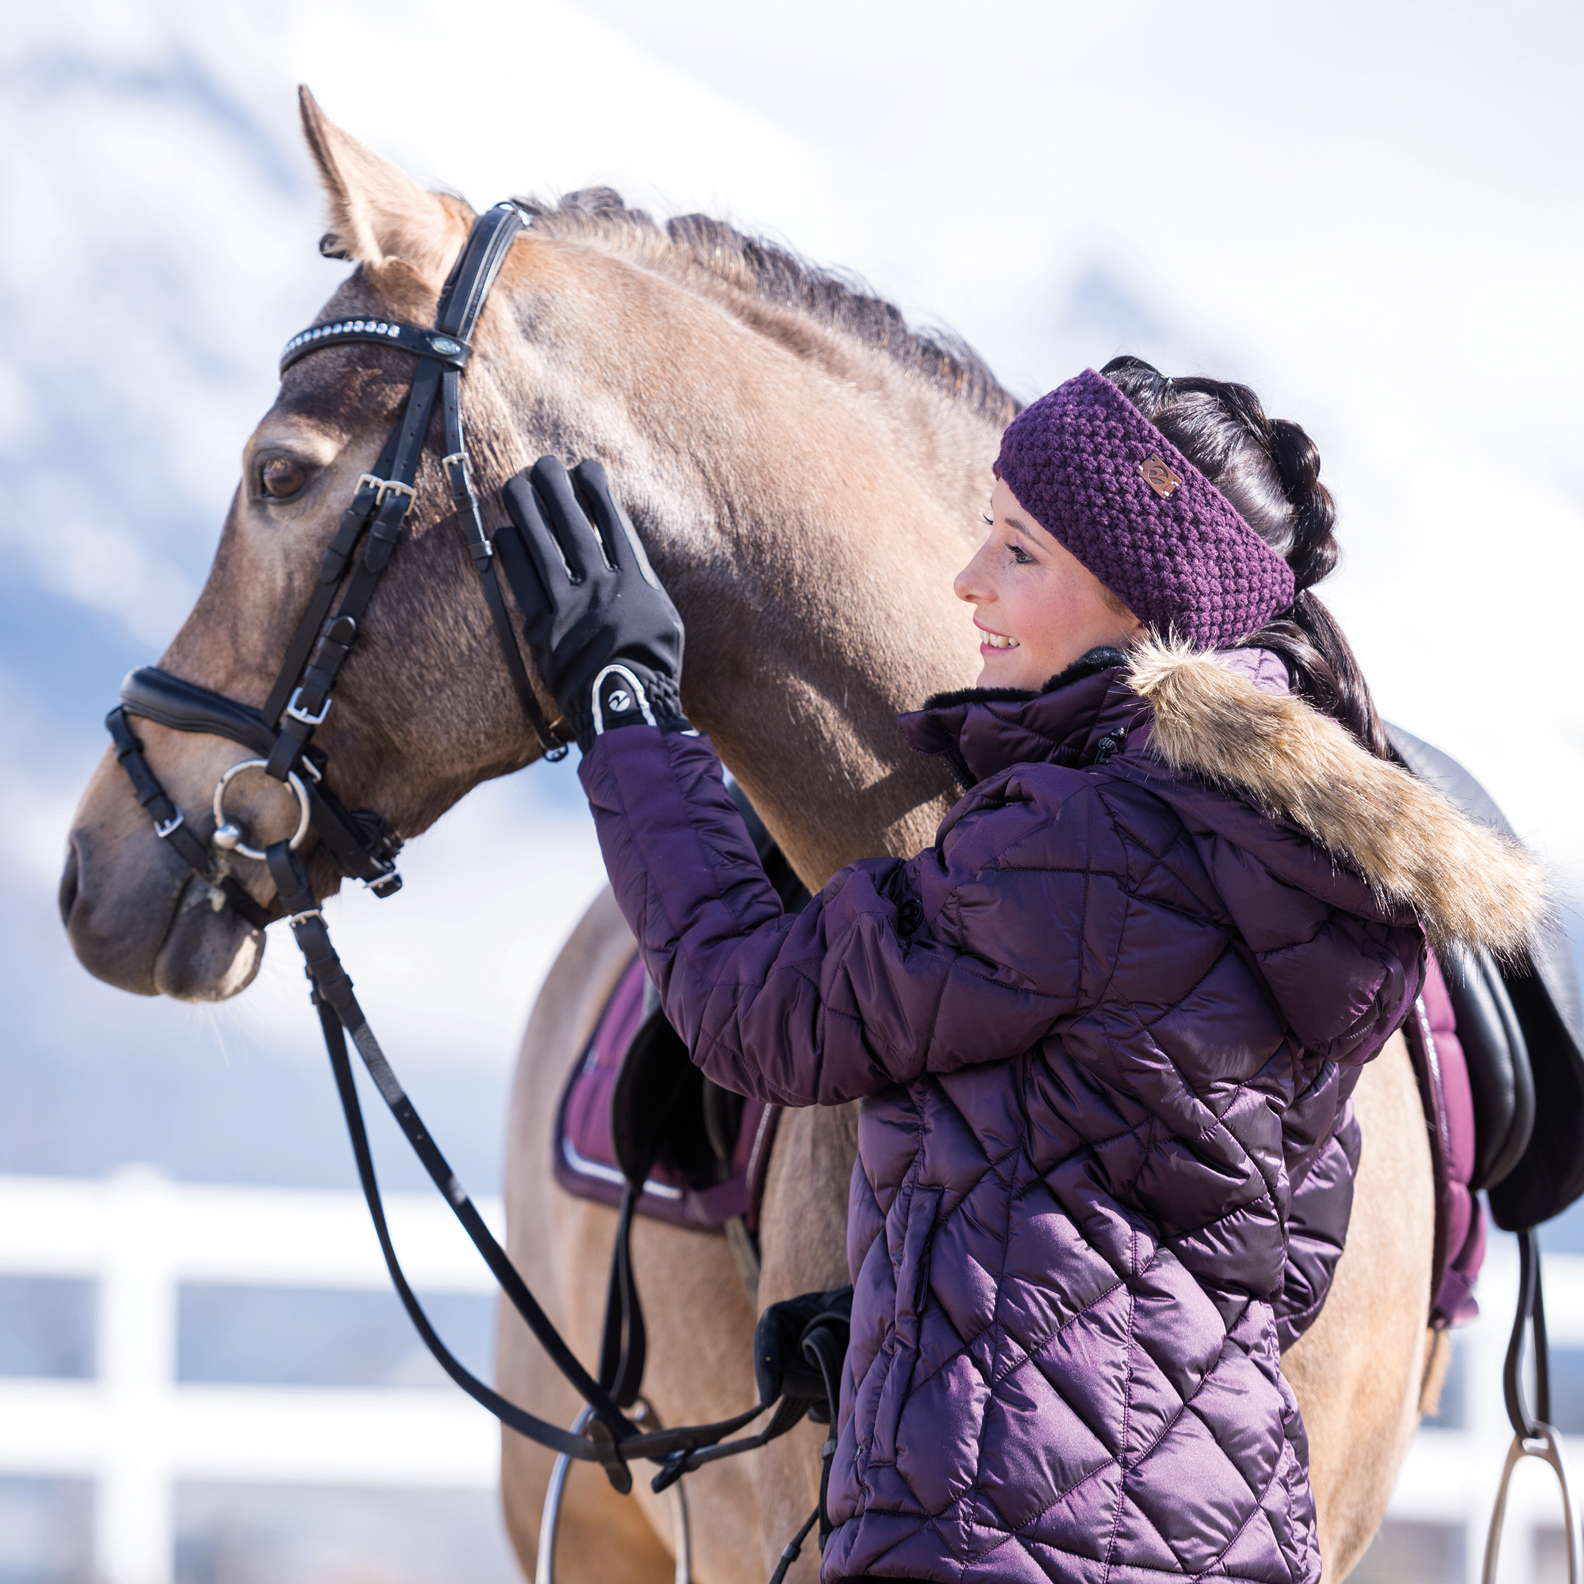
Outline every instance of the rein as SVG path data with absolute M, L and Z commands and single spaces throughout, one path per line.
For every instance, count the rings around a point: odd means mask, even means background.
M 156 830 L 210 888 L 217 908 L 228 907 L 257 930 L 284 916 L 302 953 L 365 1199 L 393 1286 L 420 1336 L 447 1375 L 503 1424 L 563 1457 L 598 1462 L 617 1491 L 632 1489 L 627 1459 L 640 1456 L 662 1464 L 651 1483 L 658 1492 L 699 1464 L 760 1446 L 791 1429 L 820 1399 L 784 1390 L 712 1425 L 642 1430 L 625 1411 L 638 1401 L 645 1354 L 645 1331 L 629 1252 L 637 1185 L 629 1182 L 619 1216 L 597 1376 L 585 1369 L 547 1316 L 474 1206 L 407 1096 L 370 1028 L 330 936 L 298 850 L 311 833 L 342 871 L 383 899 L 402 886 L 394 860 L 401 842 L 378 812 L 346 809 L 327 785 L 327 755 L 312 739 L 332 708 L 334 683 L 356 644 L 370 601 L 399 543 L 416 494 L 415 480 L 438 404 L 445 448 L 442 463 L 513 687 L 548 760 L 564 758 L 568 744 L 546 720 L 533 690 L 505 600 L 500 568 L 522 610 L 535 588 L 514 526 L 488 533 L 472 481 L 460 401 L 460 381 L 471 354 L 470 338 L 509 248 L 532 216 L 508 201 L 478 216 L 441 291 L 433 328 L 371 318 L 345 319 L 305 330 L 286 343 L 281 373 L 317 349 L 365 342 L 404 351 L 417 359 L 405 406 L 371 473 L 362 476 L 320 565 L 317 580 L 262 711 L 151 666 L 130 672 L 106 721 L 118 759 Z M 571 1431 L 537 1417 L 505 1399 L 455 1358 L 433 1327 L 405 1277 L 389 1233 L 349 1054 L 349 1040 L 412 1148 L 518 1313 L 587 1406 Z M 173 729 L 228 738 L 249 752 L 220 777 L 212 798 L 214 829 L 206 846 L 160 783 L 130 722 L 135 715 Z M 299 812 L 294 835 L 260 850 L 224 812 L 226 787 L 243 770 L 261 771 L 292 791 Z M 277 894 L 269 905 L 256 902 L 225 867 L 232 852 L 265 861 Z M 727 1440 L 770 1407 L 776 1410 L 758 1433 Z M 825 1369 L 825 1407 L 835 1421 L 834 1381 Z

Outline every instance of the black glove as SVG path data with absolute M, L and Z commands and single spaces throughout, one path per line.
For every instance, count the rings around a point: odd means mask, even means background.
M 685 630 L 678 612 L 655 574 L 630 519 L 612 497 L 602 462 L 585 459 L 568 472 L 556 456 L 542 456 L 531 468 L 507 481 L 503 494 L 508 511 L 521 533 L 543 597 L 523 611 L 526 637 L 546 687 L 553 693 L 581 751 L 587 752 L 599 732 L 623 725 L 646 723 L 692 731 L 681 708 L 679 684 Z

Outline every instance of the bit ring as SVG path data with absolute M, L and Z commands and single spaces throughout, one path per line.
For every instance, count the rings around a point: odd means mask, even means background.
M 224 810 L 224 798 L 227 785 L 241 772 L 251 769 L 267 769 L 268 760 L 261 758 L 253 758 L 238 762 L 226 770 L 216 783 L 212 803 L 215 830 L 212 839 L 213 846 L 261 861 L 266 858 L 265 851 L 246 844 L 241 828 L 227 820 Z M 288 844 L 295 851 L 306 837 L 311 823 L 311 808 L 306 785 L 296 772 L 288 772 L 286 784 L 296 796 L 300 812 L 297 827 Z

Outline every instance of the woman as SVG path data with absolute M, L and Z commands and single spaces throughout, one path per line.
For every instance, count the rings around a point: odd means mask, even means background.
M 1297 1192 L 1322 1162 L 1344 1190 L 1320 1196 L 1340 1245 L 1358 1143 L 1348 1098 L 1360 1071 L 1407 1014 L 1424 978 L 1426 939 L 1520 947 L 1543 905 L 1533 862 L 1385 759 L 1383 733 L 1345 640 L 1308 589 L 1333 565 L 1332 513 L 1313 445 L 1296 425 L 1267 421 L 1251 391 L 1122 359 L 1072 378 L 1018 414 L 1001 441 L 985 541 L 955 582 L 983 635 L 980 686 L 936 696 L 897 722 L 910 744 L 946 758 L 965 789 L 925 852 L 849 863 L 798 914 L 784 914 L 722 780 L 717 757 L 680 708 L 681 624 L 596 463 L 541 462 L 507 488 L 546 590 L 535 653 L 583 752 L 580 771 L 613 887 L 670 1019 L 707 1075 L 730 1089 L 790 1106 L 861 1101 L 847 1250 L 855 1289 L 821 1577 L 1144 1584 L 1189 1575 L 1312 1584 L 1321 1576 L 1303 1424 L 1279 1365 L 1279 1316 L 1291 1338 L 1323 1300 L 1329 1263 L 1290 1268 Z

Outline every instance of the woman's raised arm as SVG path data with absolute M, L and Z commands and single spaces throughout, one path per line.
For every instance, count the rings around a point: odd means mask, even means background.
M 733 1091 L 781 1104 L 839 1103 L 935 1072 L 1022 1054 L 1056 1022 L 1090 1005 L 1108 979 L 1125 913 L 1123 849 L 1096 788 L 1074 773 L 1079 789 L 1056 810 L 1020 802 L 969 815 L 958 823 L 952 852 L 995 853 L 989 862 L 953 863 L 934 846 L 911 858 L 871 858 L 846 865 L 798 913 L 785 913 L 722 778 L 720 763 L 707 736 L 644 725 L 606 732 L 595 741 L 578 767 L 615 894 L 661 996 L 665 1012 L 705 1074 Z

